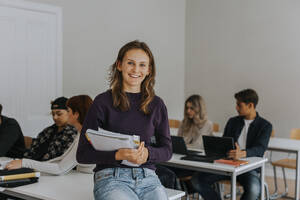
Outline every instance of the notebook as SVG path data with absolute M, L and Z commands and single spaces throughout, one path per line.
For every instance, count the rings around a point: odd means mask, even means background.
M 184 160 L 199 161 L 204 162 L 208 162 L 212 163 L 215 160 L 223 158 L 227 158 L 226 157 L 227 152 L 235 148 L 233 138 L 229 137 L 224 137 L 206 136 L 202 136 L 203 138 L 203 143 L 205 152 L 205 156 L 197 155 L 188 155 L 180 159 Z

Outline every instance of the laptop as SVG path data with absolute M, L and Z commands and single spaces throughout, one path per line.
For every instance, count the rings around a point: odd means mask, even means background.
M 218 159 L 225 158 L 227 157 L 227 152 L 233 149 L 235 149 L 234 144 L 233 138 L 231 137 L 224 137 L 206 136 L 202 136 L 203 138 L 203 143 L 205 152 L 205 156 L 197 155 L 188 155 L 184 157 L 180 158 L 183 160 L 188 160 L 205 162 L 209 162 L 211 163 Z
M 183 137 L 179 136 L 171 136 L 172 143 L 173 153 L 187 155 L 195 155 L 200 154 L 203 152 L 199 150 L 199 151 L 188 150 L 184 140 Z

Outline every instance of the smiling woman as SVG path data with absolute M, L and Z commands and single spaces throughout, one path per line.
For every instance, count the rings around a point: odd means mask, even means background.
M 155 71 L 155 64 L 153 56 L 149 48 L 145 43 L 137 41 L 132 41 L 123 46 L 120 50 L 117 59 L 111 67 L 110 80 L 111 89 L 97 96 L 87 115 L 81 134 L 77 154 L 77 159 L 79 163 L 88 164 L 96 164 L 95 173 L 94 196 L 96 200 L 105 200 L 118 199 L 121 195 L 123 200 L 134 200 L 141 199 L 148 200 L 156 199 L 163 200 L 167 199 L 166 193 L 155 172 L 155 163 L 166 161 L 171 157 L 172 153 L 167 111 L 163 101 L 154 93 Z M 86 139 L 85 134 L 87 129 L 98 130 L 99 127 L 111 131 L 131 135 L 138 135 L 141 139 L 141 143 L 138 149 L 118 149 L 114 151 L 96 151 Z M 135 168 L 121 164 L 122 160 L 126 160 L 139 166 Z M 152 145 L 150 139 L 156 137 L 156 144 Z

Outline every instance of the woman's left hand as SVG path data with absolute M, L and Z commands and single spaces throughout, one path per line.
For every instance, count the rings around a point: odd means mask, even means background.
M 146 162 L 148 158 L 149 154 L 148 149 L 144 146 L 144 142 L 141 143 L 139 149 L 140 147 L 142 152 L 136 161 L 137 162 L 135 163 L 140 165 Z
M 14 169 L 18 169 L 22 167 L 22 160 L 13 160 L 11 161 L 7 164 L 5 168 L 9 170 Z

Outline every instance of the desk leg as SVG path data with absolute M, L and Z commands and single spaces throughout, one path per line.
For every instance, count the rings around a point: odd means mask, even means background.
M 298 151 L 296 155 L 296 178 L 295 183 L 296 181 L 295 188 L 295 199 L 298 200 L 299 200 L 299 181 L 300 177 L 299 179 L 300 173 L 300 163 L 299 154 L 300 152 Z
M 265 195 L 264 192 L 265 192 L 264 187 L 265 179 L 264 181 L 265 173 L 265 164 L 263 163 L 261 167 L 261 200 L 264 200 Z
M 232 200 L 236 200 L 236 173 L 234 173 L 236 172 L 232 173 L 231 178 L 231 198 Z

